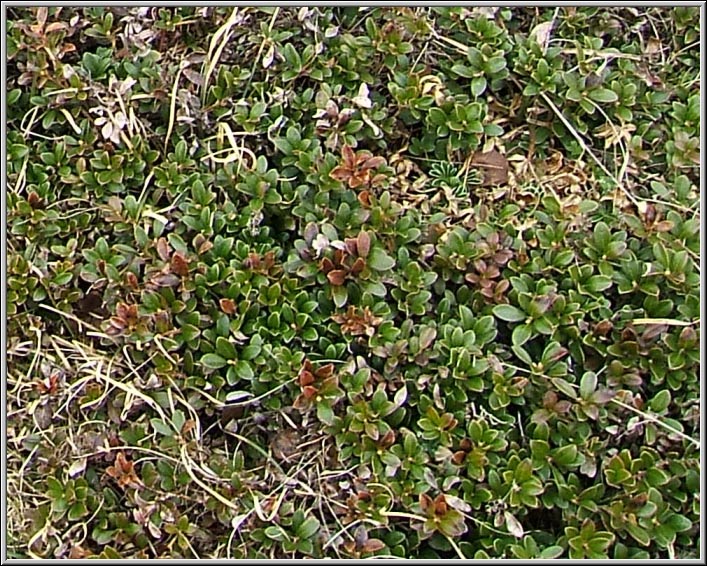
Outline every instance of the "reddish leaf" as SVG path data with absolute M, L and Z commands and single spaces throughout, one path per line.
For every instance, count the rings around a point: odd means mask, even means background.
M 260 266 L 260 262 L 261 262 L 259 253 L 252 252 L 248 254 L 248 256 L 243 262 L 243 266 L 247 269 L 258 270 Z
M 358 255 L 357 244 L 357 239 L 353 238 L 346 238 L 344 242 L 346 252 L 350 255 Z
M 366 231 L 362 230 L 357 237 L 357 252 L 361 258 L 365 258 L 369 255 L 371 240 L 369 235 Z
M 124 321 L 128 322 L 132 320 L 136 320 L 137 316 L 137 305 L 128 305 L 124 303 L 118 303 L 116 307 L 116 315 Z
M 306 370 L 302 370 L 299 375 L 298 381 L 299 385 L 303 387 L 310 385 L 315 382 L 314 376 L 311 372 Z
M 302 388 L 302 393 L 306 399 L 310 399 L 316 395 L 317 395 L 318 391 L 316 387 L 309 385 Z
M 395 433 L 391 428 L 379 441 L 379 446 L 382 448 L 387 448 L 393 445 L 395 441 Z
M 43 201 L 35 191 L 31 191 L 28 196 L 27 199 L 28 202 L 33 209 L 36 209 L 41 207 L 43 203 Z
M 335 286 L 339 286 L 343 285 L 345 281 L 346 273 L 344 270 L 336 269 L 338 270 L 333 270 L 327 273 L 327 277 L 330 283 Z
M 358 257 L 351 267 L 351 274 L 355 276 L 362 272 L 366 265 L 365 261 L 362 257 Z
M 346 254 L 344 250 L 340 249 L 336 249 L 334 252 L 334 257 L 333 261 L 336 266 L 341 267 L 343 264 Z
M 333 270 L 335 268 L 334 264 L 330 258 L 324 257 L 320 262 L 319 267 L 320 271 L 321 271 L 326 274 Z

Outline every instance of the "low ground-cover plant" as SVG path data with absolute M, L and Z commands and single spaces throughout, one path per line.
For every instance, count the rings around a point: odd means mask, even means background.
M 600 9 L 596 8 L 30 8 L 8 7 L 8 19 L 8 236 L 8 550 L 11 557 L 262 558 L 689 558 L 699 557 L 699 159 L 699 14 L 697 8 Z

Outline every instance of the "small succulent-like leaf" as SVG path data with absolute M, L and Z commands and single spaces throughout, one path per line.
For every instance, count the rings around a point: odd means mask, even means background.
M 514 306 L 505 304 L 497 305 L 493 308 L 493 313 L 496 317 L 508 322 L 517 322 L 525 320 L 527 317 L 526 313 Z
M 307 539 L 312 537 L 319 529 L 321 525 L 319 521 L 316 517 L 309 517 L 303 521 L 296 530 L 297 536 L 303 539 Z
M 203 366 L 209 369 L 219 369 L 227 365 L 227 360 L 217 354 L 210 353 L 202 356 L 200 362 Z
M 589 371 L 584 373 L 581 379 L 579 393 L 581 398 L 588 399 L 593 394 L 596 389 L 597 385 L 597 375 L 593 372 Z
M 368 259 L 368 265 L 372 268 L 378 271 L 390 271 L 395 265 L 395 260 L 391 257 L 381 248 L 379 247 L 371 249 Z

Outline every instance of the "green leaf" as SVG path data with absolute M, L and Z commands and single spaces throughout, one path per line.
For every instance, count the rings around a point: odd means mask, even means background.
M 665 389 L 658 392 L 653 398 L 649 404 L 650 409 L 657 413 L 662 413 L 667 409 L 670 404 L 671 400 L 671 394 L 669 390 Z
M 603 103 L 613 103 L 618 100 L 618 96 L 613 90 L 603 88 L 599 88 L 589 91 L 589 98 L 596 102 Z
M 482 95 L 486 89 L 487 85 L 487 80 L 483 77 L 477 77 L 471 80 L 471 91 L 474 97 L 478 97 Z
M 592 293 L 599 293 L 611 287 L 612 281 L 610 277 L 603 275 L 595 275 L 588 278 L 584 285 L 587 290 Z
M 692 526 L 692 522 L 686 517 L 682 515 L 678 514 L 671 514 L 670 516 L 664 523 L 676 532 L 683 532 L 689 530 Z
M 462 77 L 467 78 L 473 78 L 475 74 L 473 69 L 465 65 L 459 64 L 454 64 L 451 68 L 452 72 Z
M 597 377 L 595 373 L 590 371 L 584 373 L 581 379 L 579 393 L 581 398 L 587 399 L 593 394 L 596 389 L 597 385 Z
M 311 538 L 315 534 L 316 534 L 321 526 L 319 520 L 314 517 L 309 517 L 303 521 L 296 530 L 297 536 L 303 539 L 307 539 Z
M 650 486 L 655 487 L 659 487 L 666 484 L 670 479 L 667 473 L 657 468 L 649 468 L 645 473 L 645 477 L 646 481 Z
M 257 344 L 252 344 L 245 347 L 241 353 L 240 358 L 244 360 L 251 360 L 255 358 L 260 354 L 262 347 Z
M 227 360 L 232 360 L 238 358 L 237 353 L 234 345 L 225 338 L 223 337 L 217 337 L 215 345 L 215 350 L 218 355 L 223 358 Z
M 250 365 L 247 361 L 243 360 L 239 360 L 235 366 L 235 370 L 239 377 L 246 380 L 252 380 L 254 377 L 254 373 Z
M 186 324 L 181 327 L 181 335 L 184 340 L 188 342 L 197 338 L 200 334 L 200 329 L 190 324 Z
M 519 346 L 513 345 L 512 350 L 518 358 L 528 365 L 532 365 L 533 363 L 532 359 L 529 354 L 526 350 Z
M 517 326 L 513 331 L 512 336 L 512 342 L 514 346 L 521 346 L 529 340 L 532 336 L 532 326 L 527 324 L 522 324 Z
M 347 290 L 345 286 L 330 286 L 332 298 L 336 306 L 340 308 L 346 305 L 348 299 L 348 295 Z
M 380 247 L 377 247 L 370 250 L 368 259 L 367 260 L 367 264 L 374 269 L 378 271 L 390 271 L 395 265 L 395 260 L 391 257 Z
M 208 353 L 202 356 L 200 360 L 201 364 L 205 367 L 212 370 L 219 369 L 227 365 L 227 360 L 217 354 Z
M 157 433 L 167 437 L 171 437 L 176 433 L 173 429 L 159 418 L 152 418 L 150 421 L 154 429 Z
M 565 380 L 561 378 L 553 378 L 552 382 L 555 386 L 557 390 L 561 392 L 571 399 L 576 400 L 577 398 L 577 394 L 575 390 L 570 383 Z
M 567 467 L 571 466 L 576 462 L 578 450 L 576 445 L 572 444 L 557 449 L 552 456 L 552 460 L 557 464 L 561 466 Z
M 505 304 L 501 304 L 494 307 L 492 312 L 496 317 L 508 322 L 517 322 L 525 320 L 527 317 L 526 313 L 514 306 Z
M 544 549 L 539 553 L 538 558 L 545 559 L 551 559 L 558 558 L 564 553 L 564 549 L 560 546 L 554 545 Z
M 636 525 L 626 522 L 626 528 L 630 535 L 640 544 L 644 546 L 649 546 L 650 542 L 650 536 L 646 530 Z
M 74 503 L 69 509 L 67 516 L 68 520 L 75 521 L 88 514 L 88 510 L 86 506 L 83 502 L 79 501 Z
M 327 402 L 321 402 L 317 404 L 317 416 L 319 420 L 325 424 L 330 426 L 334 424 L 334 414 L 332 409 Z

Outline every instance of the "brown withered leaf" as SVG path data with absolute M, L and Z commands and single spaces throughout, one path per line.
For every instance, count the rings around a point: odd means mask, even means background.
M 132 304 L 118 303 L 116 307 L 116 313 L 117 317 L 125 321 L 127 325 L 132 325 L 137 323 L 138 315 L 138 304 Z
M 371 199 L 371 193 L 367 189 L 358 193 L 357 198 L 361 205 L 365 208 L 370 208 L 372 204 Z
M 226 426 L 229 422 L 233 420 L 242 418 L 245 412 L 245 407 L 242 405 L 225 405 L 222 409 L 220 418 L 220 422 L 222 426 Z
M 161 260 L 167 262 L 170 258 L 171 252 L 169 244 L 165 237 L 161 237 L 157 240 L 156 247 L 159 256 Z
M 236 311 L 236 307 L 235 302 L 231 299 L 225 298 L 221 298 L 219 301 L 220 309 L 226 314 L 233 315 Z
M 364 542 L 360 549 L 361 552 L 367 553 L 371 553 L 376 552 L 385 548 L 385 543 L 379 539 L 375 538 L 371 538 Z
M 419 494 L 419 503 L 423 513 L 426 513 L 429 508 L 433 505 L 433 501 L 431 497 L 424 493 Z
M 170 263 L 170 267 L 172 272 L 178 275 L 183 277 L 189 275 L 189 265 L 187 260 L 184 255 L 180 252 L 175 252 L 172 256 Z
M 99 314 L 105 311 L 102 309 L 103 299 L 102 294 L 94 290 L 91 290 L 83 297 L 77 301 L 76 308 L 76 312 L 81 316 L 85 316 L 94 313 Z
M 124 284 L 128 287 L 134 290 L 137 290 L 139 286 L 139 283 L 136 275 L 132 272 L 127 272 L 124 277 Z
M 43 205 L 43 200 L 35 191 L 31 191 L 28 196 L 27 199 L 28 202 L 33 209 L 41 208 Z
M 162 273 L 160 272 L 151 277 L 150 282 L 153 285 L 159 287 L 172 287 L 177 285 L 181 282 L 179 277 L 173 274 L 169 273 Z
M 508 182 L 509 163 L 505 156 L 498 151 L 494 149 L 488 152 L 475 152 L 470 163 L 471 167 L 479 168 L 483 173 L 483 177 L 482 186 L 504 185 Z
M 214 246 L 213 242 L 206 240 L 197 248 L 198 253 L 201 255 L 207 252 L 213 248 Z
M 446 514 L 448 510 L 448 506 L 444 494 L 439 494 L 434 501 L 434 511 L 436 515 L 442 515 Z
M 641 336 L 641 339 L 645 342 L 650 342 L 668 330 L 668 325 L 664 324 L 651 324 L 646 327 Z
M 127 459 L 122 451 L 118 451 L 114 464 L 106 469 L 106 473 L 111 477 L 117 480 L 119 486 L 124 489 L 125 487 L 139 488 L 143 486 L 142 482 L 137 475 L 135 471 L 133 462 Z
M 299 431 L 292 429 L 282 430 L 275 433 L 270 440 L 270 445 L 273 454 L 277 459 L 286 461 L 299 450 L 301 435 Z
M 467 452 L 466 452 L 462 450 L 458 451 L 453 454 L 451 459 L 453 464 L 458 465 L 462 465 L 464 462 L 466 458 Z

